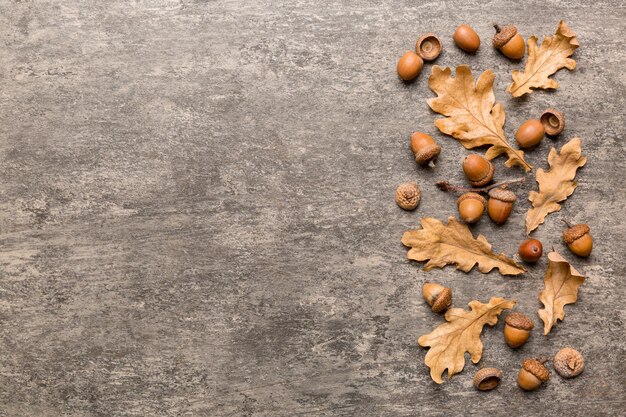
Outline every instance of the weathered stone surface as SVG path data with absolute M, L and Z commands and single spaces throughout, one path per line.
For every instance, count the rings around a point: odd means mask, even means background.
M 439 2 L 392 2 L 213 1 L 2 1 L 0 7 L 0 416 L 290 416 L 625 415 L 624 283 L 624 175 L 626 169 L 624 5 L 622 1 L 516 2 L 443 1 Z M 421 284 L 428 279 L 453 287 L 455 307 L 494 296 L 515 298 L 519 309 L 536 320 L 546 256 L 523 278 L 505 278 L 497 274 L 461 273 L 452 267 L 427 273 L 407 260 L 399 238 L 424 215 L 444 219 L 456 213 L 455 197 L 436 190 L 434 180 L 464 181 L 460 163 L 468 151 L 434 129 L 435 114 L 426 106 L 429 63 L 414 84 L 402 84 L 395 75 L 395 61 L 426 30 L 440 34 L 444 49 L 437 65 L 469 64 L 476 74 L 491 67 L 496 75 L 496 97 L 507 110 L 506 134 L 512 139 L 518 124 L 552 106 L 565 112 L 568 125 L 558 140 L 547 139 L 527 156 L 535 167 L 545 167 L 548 149 L 579 135 L 589 162 L 579 173 L 577 191 L 535 233 L 547 250 L 553 246 L 587 277 L 576 305 L 567 306 L 567 317 L 547 338 L 535 330 L 526 346 L 513 352 L 502 340 L 502 323 L 484 332 L 484 359 L 440 387 L 431 381 L 416 339 L 442 321 L 421 298 Z M 579 36 L 578 69 L 556 73 L 561 89 L 514 100 L 505 92 L 512 69 L 519 68 L 490 47 L 491 22 L 515 23 L 523 35 L 551 35 L 562 17 Z M 554 375 L 541 391 L 526 394 L 515 386 L 515 375 L 525 356 L 552 356 L 566 344 L 584 353 L 587 366 L 582 376 L 566 381 Z M 512 255 L 523 238 L 527 191 L 534 186 L 533 176 L 519 191 L 521 195 L 507 224 L 498 228 L 485 218 L 473 230 L 484 234 L 497 250 Z M 596 240 L 593 254 L 587 259 L 575 258 L 561 242 L 562 218 L 588 223 Z M 407 144 L 414 129 L 431 134 L 444 147 L 435 169 L 417 168 Z M 483 40 L 477 56 L 467 55 L 452 45 L 451 34 L 459 23 L 472 24 Z M 401 211 L 393 200 L 398 183 L 417 180 L 422 188 L 422 202 L 415 212 Z M 472 388 L 472 377 L 480 366 L 498 367 L 505 373 L 501 385 L 491 393 L 479 393 Z M 514 178 L 522 171 L 505 169 L 500 158 L 495 161 L 497 179 Z

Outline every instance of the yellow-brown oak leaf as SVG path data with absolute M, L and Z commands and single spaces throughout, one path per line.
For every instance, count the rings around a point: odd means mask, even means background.
M 528 38 L 528 58 L 523 72 L 515 69 L 512 74 L 513 82 L 508 86 L 507 90 L 514 97 L 519 97 L 532 92 L 532 89 L 556 89 L 560 85 L 555 80 L 548 78 L 560 69 L 565 68 L 571 70 L 575 69 L 576 63 L 574 59 L 569 58 L 579 46 L 575 33 L 561 20 L 556 32 L 553 36 L 545 37 L 540 47 L 537 46 L 537 39 L 534 35 Z
M 467 149 L 490 145 L 484 157 L 490 160 L 504 154 L 509 158 L 505 163 L 506 167 L 521 166 L 526 171 L 530 171 L 533 167 L 525 161 L 523 151 L 513 148 L 507 140 L 504 133 L 505 112 L 501 104 L 495 102 L 495 97 L 493 92 L 494 74 L 489 69 L 482 73 L 475 82 L 469 67 L 465 65 L 456 67 L 456 76 L 452 77 L 450 68 L 433 67 L 428 86 L 436 93 L 437 97 L 429 99 L 428 103 L 432 110 L 447 117 L 435 120 L 435 125 L 440 131 L 455 138 Z
M 583 283 L 585 278 L 564 259 L 561 255 L 553 251 L 548 254 L 548 265 L 544 277 L 544 288 L 539 295 L 539 299 L 544 305 L 543 309 L 538 310 L 538 314 L 544 323 L 544 334 L 547 335 L 558 320 L 563 320 L 565 316 L 564 305 L 576 303 L 578 295 L 578 289 Z
M 446 322 L 438 326 L 430 333 L 419 337 L 418 342 L 421 347 L 430 347 L 425 357 L 425 363 L 430 369 L 431 378 L 438 384 L 443 383 L 442 375 L 447 370 L 449 380 L 453 375 L 462 371 L 465 365 L 465 352 L 470 353 L 472 362 L 477 364 L 482 357 L 483 347 L 480 337 L 484 325 L 494 326 L 503 310 L 514 308 L 516 301 L 495 297 L 490 299 L 489 303 L 485 304 L 475 300 L 469 303 L 470 311 L 459 308 L 453 308 L 448 310 L 445 315 Z
M 479 235 L 475 240 L 468 226 L 460 222 L 453 217 L 449 217 L 447 226 L 435 218 L 420 218 L 422 229 L 409 230 L 405 232 L 402 238 L 402 243 L 410 248 L 407 254 L 408 259 L 419 261 L 428 261 L 423 270 L 427 271 L 436 268 L 441 268 L 449 264 L 456 264 L 458 269 L 468 273 L 476 264 L 480 272 L 487 273 L 496 267 L 502 275 L 517 275 L 526 271 L 523 267 L 503 254 L 496 254 L 491 250 L 491 246 L 484 236 Z
M 537 228 L 545 219 L 548 214 L 559 211 L 562 206 L 558 203 L 567 199 L 574 191 L 578 184 L 573 181 L 576 174 L 577 169 L 585 165 L 587 158 L 582 156 L 581 141 L 579 138 L 573 138 L 566 144 L 561 149 L 560 153 L 557 153 L 556 148 L 552 148 L 548 156 L 549 170 L 544 172 L 541 168 L 536 171 L 536 180 L 538 184 L 538 191 L 531 191 L 528 196 L 532 206 L 528 211 L 526 217 L 526 230 L 528 234 Z

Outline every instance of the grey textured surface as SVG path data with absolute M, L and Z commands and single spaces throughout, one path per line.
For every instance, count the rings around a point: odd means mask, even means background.
M 482 2 L 478 1 L 388 2 L 220 1 L 0 1 L 0 416 L 390 416 L 525 415 L 616 416 L 625 414 L 624 206 L 625 92 L 624 5 L 622 1 Z M 535 167 L 545 167 L 548 149 L 577 134 L 589 159 L 573 196 L 536 233 L 547 249 L 553 246 L 587 276 L 578 304 L 566 307 L 567 317 L 545 338 L 538 329 L 524 348 L 514 352 L 502 342 L 502 323 L 483 331 L 484 359 L 440 386 L 431 381 L 416 339 L 444 320 L 431 313 L 419 294 L 426 279 L 452 286 L 455 307 L 494 296 L 512 297 L 536 321 L 545 257 L 523 279 L 456 271 L 453 267 L 427 272 L 407 260 L 399 238 L 424 215 L 443 219 L 455 214 L 454 197 L 435 190 L 433 182 L 441 178 L 463 183 L 460 161 L 468 152 L 455 141 L 436 132 L 433 113 L 427 108 L 429 64 L 416 82 L 403 85 L 395 75 L 395 61 L 426 30 L 440 33 L 444 47 L 439 66 L 469 64 L 476 74 L 490 67 L 496 74 L 496 97 L 507 110 L 506 134 L 512 139 L 517 125 L 552 105 L 567 115 L 567 129 L 558 141 L 546 140 L 527 157 Z M 559 90 L 514 100 L 504 91 L 515 65 L 490 48 L 491 21 L 516 22 L 522 34 L 551 35 L 561 17 L 579 34 L 578 69 L 558 72 Z M 554 375 L 544 389 L 527 395 L 515 386 L 515 375 L 523 357 L 551 355 L 566 344 L 583 351 L 588 367 L 580 377 L 567 381 Z M 498 251 L 513 255 L 524 236 L 523 223 L 534 178 L 530 175 L 508 224 L 498 228 L 485 218 L 473 231 L 484 234 Z M 560 242 L 561 218 L 590 223 L 597 244 L 590 259 L 575 259 Z M 406 146 L 414 129 L 431 133 L 444 148 L 436 169 L 419 169 Z M 423 190 L 422 206 L 412 214 L 396 208 L 393 197 L 396 184 L 417 179 Z M 452 45 L 450 34 L 463 21 L 475 26 L 484 43 L 476 56 L 465 55 Z M 470 379 L 480 366 L 499 366 L 505 373 L 503 384 L 493 393 L 476 393 Z M 498 179 L 521 175 L 496 160 Z

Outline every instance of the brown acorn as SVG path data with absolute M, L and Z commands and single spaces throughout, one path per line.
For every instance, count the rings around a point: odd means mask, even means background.
M 565 118 L 563 113 L 555 109 L 550 108 L 543 112 L 540 118 L 540 120 L 544 127 L 546 135 L 551 136 L 556 136 L 562 132 L 565 126 Z
M 523 365 L 519 372 L 517 380 L 519 387 L 527 391 L 531 391 L 537 389 L 540 385 L 548 380 L 550 373 L 548 369 L 544 366 L 542 362 L 537 359 L 525 359 Z
M 545 130 L 544 126 L 540 120 L 534 119 L 529 119 L 522 124 L 518 129 L 515 135 L 516 140 L 521 148 L 530 148 L 535 146 L 540 143 L 544 136 Z
M 472 224 L 478 222 L 482 216 L 488 202 L 478 193 L 469 192 L 461 195 L 457 201 L 457 206 L 460 217 L 465 223 Z
M 541 258 L 543 251 L 542 243 L 536 239 L 529 238 L 523 241 L 519 246 L 518 253 L 523 260 L 527 262 L 536 262 Z
M 473 384 L 475 388 L 481 391 L 486 391 L 491 390 L 497 387 L 502 379 L 503 375 L 501 370 L 496 368 L 483 368 L 478 371 L 475 375 L 473 380 Z
M 418 76 L 421 71 L 423 66 L 423 62 L 422 58 L 412 51 L 407 51 L 399 60 L 397 64 L 397 72 L 400 78 L 405 81 L 410 81 L 414 79 Z
M 453 35 L 453 39 L 456 45 L 461 49 L 467 52 L 471 53 L 475 53 L 478 49 L 480 45 L 480 39 L 478 35 L 473 28 L 467 25 L 463 24 L 458 26 Z
M 432 311 L 436 313 L 441 312 L 445 310 L 451 305 L 452 293 L 451 289 L 440 285 L 435 283 L 430 283 L 428 282 L 423 285 L 422 293 L 424 298 L 431 307 Z
M 530 331 L 534 328 L 534 324 L 530 318 L 522 313 L 512 312 L 505 317 L 504 337 L 506 342 L 510 347 L 515 348 L 521 347 L 527 341 L 530 336 Z
M 512 210 L 513 205 L 516 200 L 516 197 L 514 193 L 502 186 L 502 187 L 493 189 L 489 191 L 488 212 L 489 216 L 496 224 L 501 225 L 507 220 Z
M 429 32 L 429 33 L 424 34 L 417 40 L 416 45 L 416 51 L 419 56 L 425 61 L 432 61 L 436 59 L 440 54 L 442 49 L 441 43 L 437 36 L 433 33 Z
M 564 231 L 563 236 L 563 240 L 568 246 L 571 251 L 578 256 L 585 257 L 589 256 L 593 247 L 593 240 L 589 233 L 591 228 L 586 224 L 577 224 Z
M 475 187 L 483 187 L 492 181 L 494 173 L 494 166 L 489 160 L 477 154 L 470 154 L 463 160 L 463 170 L 471 185 Z
M 420 165 L 428 165 L 431 161 L 435 162 L 441 151 L 441 148 L 434 140 L 431 136 L 421 132 L 414 132 L 411 137 L 410 142 L 410 147 L 415 156 L 416 162 Z
M 516 27 L 512 25 L 501 27 L 496 24 L 494 26 L 496 33 L 493 38 L 493 46 L 501 51 L 507 57 L 514 60 L 520 60 L 525 54 L 525 43 L 523 37 L 518 32 Z

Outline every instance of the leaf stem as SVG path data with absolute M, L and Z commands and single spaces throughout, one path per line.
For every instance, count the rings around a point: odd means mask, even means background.
M 482 192 L 486 193 L 490 190 L 498 187 L 521 183 L 525 182 L 525 177 L 520 177 L 515 179 L 503 181 L 485 187 L 477 188 L 470 188 L 459 186 L 454 185 L 447 181 L 440 181 L 436 182 L 436 186 L 441 190 L 447 192 L 459 192 L 463 193 L 468 192 Z

